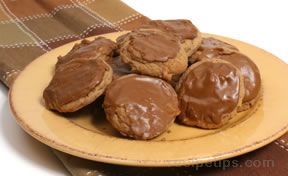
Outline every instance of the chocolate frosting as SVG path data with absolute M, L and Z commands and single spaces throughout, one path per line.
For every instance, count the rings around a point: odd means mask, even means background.
M 240 77 L 237 73 L 237 69 L 231 65 L 227 63 L 217 62 L 204 62 L 191 70 L 184 79 L 180 88 L 178 91 L 178 96 L 181 110 L 180 119 L 188 119 L 193 122 L 203 121 L 208 124 L 220 124 L 223 117 L 230 114 L 237 106 L 239 100 L 240 84 Z
M 239 69 L 244 79 L 245 95 L 243 99 L 243 103 L 248 102 L 254 99 L 254 98 L 258 97 L 261 87 L 261 79 L 260 72 L 258 68 L 254 62 L 246 56 L 240 53 L 235 52 L 233 53 L 228 55 L 228 54 L 220 56 L 220 58 L 227 61 L 231 63 Z
M 225 50 L 228 49 L 234 51 L 238 51 L 238 48 L 225 42 L 219 40 L 211 37 L 207 37 L 209 38 L 203 38 L 200 46 L 196 52 L 188 59 L 190 65 L 198 61 L 200 61 L 207 58 L 207 56 L 210 58 L 212 58 L 215 53 L 214 50 L 221 50 L 223 54 L 224 52 L 224 48 Z
M 240 72 L 244 79 L 245 95 L 243 99 L 243 103 L 248 102 L 252 100 L 258 96 L 261 86 L 261 79 L 260 72 L 256 64 L 249 58 L 243 54 L 236 52 L 232 51 L 228 51 L 224 49 L 219 48 L 217 49 L 207 49 L 202 52 L 200 57 L 203 58 L 218 58 L 229 62 L 235 66 L 240 70 Z
M 132 74 L 127 76 L 122 77 L 114 81 L 107 89 L 105 98 L 104 102 L 104 106 L 106 114 L 108 114 L 108 118 L 112 124 L 113 126 L 113 119 L 109 119 L 111 117 L 116 113 L 116 109 L 120 107 L 125 108 L 126 118 L 128 119 L 121 119 L 124 121 L 129 122 L 128 127 L 129 125 L 130 130 L 129 134 L 123 134 L 126 136 L 143 139 L 147 139 L 152 138 L 158 135 L 163 132 L 167 127 L 167 126 L 173 122 L 175 118 L 179 113 L 178 102 L 176 93 L 172 87 L 167 83 L 163 80 L 151 77 L 139 75 Z
M 227 50 L 223 48 L 204 48 L 206 49 L 199 50 L 197 57 L 197 61 L 206 60 L 204 59 L 220 58 L 221 56 L 228 55 L 232 54 L 234 52 L 231 50 Z
M 92 41 L 86 40 L 87 39 L 82 40 L 80 44 L 76 44 L 72 49 L 72 50 L 68 52 L 65 56 L 61 57 L 61 56 L 58 57 L 58 61 L 56 65 L 56 69 L 61 65 L 67 63 L 73 59 L 86 58 L 106 57 L 111 56 L 114 54 L 114 50 L 115 50 L 117 46 L 116 43 L 110 40 L 103 37 L 99 37 Z
M 143 62 L 143 60 L 147 62 L 165 62 L 169 59 L 171 59 L 175 58 L 180 49 L 180 45 L 178 39 L 172 35 L 167 34 L 160 32 L 162 31 L 142 30 L 138 30 L 131 32 L 128 36 L 130 40 L 130 42 L 127 49 L 132 56 L 140 62 Z
M 238 48 L 237 48 L 234 46 L 225 42 L 219 40 L 211 37 L 207 37 L 209 38 L 203 38 L 202 41 L 201 45 L 199 49 L 201 50 L 206 49 L 221 48 L 225 48 L 237 51 L 239 51 Z
M 76 59 L 68 64 L 63 65 L 56 70 L 54 76 L 46 89 L 44 90 L 43 97 L 47 106 L 51 108 L 50 105 L 54 104 L 56 107 L 70 103 L 88 95 L 96 86 L 100 84 L 106 71 L 109 69 L 107 64 L 105 64 L 103 60 L 97 59 L 90 60 L 88 59 Z
M 177 20 L 152 20 L 147 24 L 144 25 L 140 28 L 154 28 L 159 29 L 166 32 L 170 32 L 174 33 L 179 36 L 183 39 L 187 39 L 191 40 L 195 38 L 197 36 L 198 30 L 192 23 L 190 20 L 179 19 Z

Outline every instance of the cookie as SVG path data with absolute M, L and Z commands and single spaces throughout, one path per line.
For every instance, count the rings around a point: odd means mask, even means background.
M 108 120 L 116 130 L 117 130 L 124 136 L 136 139 L 140 139 L 144 140 L 151 139 L 161 134 L 166 131 L 168 127 L 172 124 L 176 117 L 180 112 L 178 106 L 177 94 L 173 88 L 166 82 L 160 79 L 142 75 L 131 74 L 122 77 L 112 82 L 108 87 L 106 92 L 103 106 Z
M 240 112 L 248 109 L 254 105 L 257 101 L 261 95 L 261 84 L 262 84 L 260 72 L 257 66 L 250 58 L 243 54 L 234 50 L 227 49 L 223 48 L 214 48 L 216 49 L 204 50 L 199 56 L 199 60 L 209 59 L 214 58 L 218 58 L 226 61 L 232 64 L 238 68 L 244 80 L 245 96 L 244 96 L 242 105 L 239 107 L 238 112 Z
M 158 29 L 167 32 L 173 33 L 180 37 L 183 41 L 184 47 L 186 52 L 188 56 L 192 55 L 198 48 L 200 46 L 202 39 L 201 34 L 195 25 L 189 20 L 182 19 L 178 19 L 176 20 L 152 20 L 150 21 L 146 24 L 140 27 L 140 28 L 153 29 Z
M 64 56 L 59 56 L 56 65 L 56 69 L 60 66 L 69 62 L 74 59 L 84 58 L 85 59 L 89 58 L 91 59 L 96 58 L 100 58 L 106 60 L 114 55 L 114 51 L 115 51 L 117 47 L 116 43 L 109 39 L 102 37 L 98 37 L 93 40 L 94 41 L 85 40 L 87 39 L 82 40 L 80 44 L 75 44 L 73 48 Z
M 182 76 L 176 88 L 178 96 L 181 113 L 179 116 L 179 120 L 184 124 L 191 126 L 196 126 L 201 128 L 210 129 L 219 128 L 228 122 L 237 112 L 237 108 L 241 105 L 244 94 L 243 78 L 241 76 L 239 69 L 230 63 L 219 59 L 213 59 L 201 61 L 190 66 Z
M 200 46 L 196 52 L 190 57 L 189 58 L 189 64 L 193 64 L 193 63 L 202 59 L 203 59 L 203 56 L 201 56 L 201 54 L 204 55 L 210 54 L 208 53 L 212 51 L 215 49 L 222 48 L 231 50 L 235 51 L 239 51 L 240 50 L 236 47 L 232 45 L 217 39 L 210 37 L 206 37 L 208 38 L 203 38 Z
M 188 59 L 185 50 L 178 37 L 172 34 L 166 33 L 162 31 L 154 29 L 139 29 L 129 33 L 128 35 L 118 43 L 120 51 L 120 55 L 123 62 L 130 65 L 132 67 L 132 71 L 139 73 L 156 77 L 162 78 L 166 80 L 171 80 L 172 76 L 179 74 L 185 71 L 187 67 Z
M 74 112 L 91 103 L 98 97 L 103 94 L 104 91 L 107 86 L 112 80 L 112 69 L 104 60 L 100 59 L 91 59 L 87 58 L 85 59 L 81 58 L 79 59 L 74 59 L 65 64 L 62 65 L 55 70 L 55 74 L 52 79 L 47 88 L 43 91 L 43 96 L 45 104 L 48 109 L 55 110 L 59 112 Z

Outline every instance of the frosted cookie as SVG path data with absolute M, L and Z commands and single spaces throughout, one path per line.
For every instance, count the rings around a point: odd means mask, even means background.
M 199 56 L 199 60 L 209 59 L 214 58 L 218 58 L 226 61 L 229 62 L 235 66 L 239 69 L 242 76 L 243 76 L 244 82 L 245 94 L 241 107 L 239 107 L 238 112 L 243 111 L 248 109 L 254 105 L 257 101 L 261 95 L 261 77 L 260 72 L 257 66 L 250 58 L 243 54 L 234 50 L 231 50 L 223 48 L 214 48 L 216 49 L 204 50 Z
M 168 80 L 171 80 L 172 76 L 179 74 L 185 71 L 187 67 L 188 58 L 184 49 L 178 37 L 172 34 L 166 33 L 159 30 L 153 29 L 139 29 L 132 32 L 125 36 L 125 38 L 119 41 L 120 56 L 123 62 L 130 65 L 132 67 L 132 71 L 143 74 L 161 78 Z
M 153 138 L 165 132 L 169 126 L 173 123 L 176 117 L 180 112 L 178 106 L 177 94 L 173 88 L 166 82 L 160 79 L 141 75 L 130 74 L 122 77 L 112 82 L 108 87 L 106 92 L 103 106 L 108 120 L 116 130 L 117 130 L 124 136 L 136 139 L 141 139 L 145 140 Z
M 61 112 L 74 112 L 91 103 L 98 97 L 103 94 L 107 86 L 112 80 L 112 69 L 104 60 L 100 59 L 84 59 L 74 59 L 65 64 L 62 65 L 55 70 L 55 74 L 52 79 L 47 88 L 44 90 L 43 95 L 46 107 L 49 109 L 54 110 Z
M 154 29 L 152 28 L 163 30 L 161 31 L 173 33 L 180 37 L 183 41 L 184 47 L 186 52 L 188 56 L 192 55 L 199 47 L 202 39 L 201 34 L 197 28 L 190 20 L 181 19 L 178 19 L 174 20 L 152 20 L 150 21 L 146 24 L 140 27 L 141 28 Z
M 191 64 L 204 58 L 200 55 L 206 55 L 208 54 L 215 49 L 218 50 L 216 49 L 222 48 L 231 50 L 235 51 L 239 51 L 238 48 L 232 45 L 217 39 L 210 37 L 206 37 L 208 38 L 203 38 L 200 46 L 196 52 L 189 58 L 189 63 Z
M 195 126 L 207 129 L 219 128 L 228 122 L 237 112 L 237 108 L 241 105 L 244 94 L 243 80 L 240 73 L 239 69 L 238 69 L 230 63 L 219 59 L 212 59 L 210 60 L 201 61 L 190 66 L 182 76 L 176 88 L 178 95 L 181 113 L 179 116 L 179 120 L 184 124 L 191 126 Z
M 91 58 L 89 59 L 97 58 L 101 58 L 105 60 L 106 60 L 114 55 L 114 51 L 115 51 L 117 47 L 116 43 L 112 41 L 109 39 L 102 37 L 97 37 L 93 41 L 85 40 L 87 39 L 82 40 L 80 44 L 75 44 L 71 50 L 64 56 L 59 56 L 56 65 L 56 69 L 60 66 L 74 59 L 85 58 L 83 59 Z

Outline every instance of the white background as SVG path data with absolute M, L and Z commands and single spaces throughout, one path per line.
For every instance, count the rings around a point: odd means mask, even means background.
M 252 0 L 240 0 L 236 1 L 226 0 L 200 0 L 196 1 L 188 0 L 125 0 L 123 1 L 139 12 L 153 19 L 171 19 L 184 18 L 189 19 L 203 32 L 218 34 L 237 39 L 253 44 L 266 50 L 272 53 L 288 63 L 288 9 L 285 0 Z M 0 175 L 12 175 L 47 176 L 68 175 L 68 173 L 51 152 L 49 148 L 36 141 L 26 134 L 18 127 L 10 113 L 7 101 L 7 90 L 1 83 L 0 88 L 0 152 Z

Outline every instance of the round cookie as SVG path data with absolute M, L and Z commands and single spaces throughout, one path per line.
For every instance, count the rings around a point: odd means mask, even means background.
M 154 29 L 139 29 L 132 32 L 119 42 L 120 55 L 123 62 L 130 65 L 132 67 L 132 71 L 151 76 L 162 78 L 167 80 L 171 80 L 172 76 L 179 74 L 185 71 L 187 67 L 188 58 L 184 50 L 183 46 L 177 36 Z
M 177 94 L 173 88 L 166 82 L 160 79 L 141 75 L 131 74 L 122 77 L 112 82 L 108 87 L 106 92 L 103 106 L 108 120 L 116 130 L 118 130 L 123 136 L 139 139 L 147 140 L 156 137 L 166 131 L 168 127 L 172 124 L 176 117 L 180 112 L 178 106 Z
M 213 50 L 222 49 L 222 48 L 231 50 L 235 51 L 239 51 L 238 48 L 232 45 L 217 39 L 210 37 L 206 37 L 208 38 L 203 38 L 200 46 L 196 52 L 187 60 L 189 60 L 189 64 L 192 64 L 199 60 L 203 59 L 203 55 L 207 55 L 208 54 L 212 51 L 213 53 Z
M 195 126 L 207 129 L 219 128 L 228 122 L 237 112 L 237 108 L 241 105 L 244 94 L 243 80 L 240 73 L 239 69 L 238 69 L 230 63 L 219 59 L 212 59 L 210 60 L 201 61 L 190 66 L 182 76 L 176 88 L 178 96 L 181 113 L 179 116 L 179 120 L 184 124 L 191 126 Z
M 74 59 L 68 63 L 62 65 L 55 70 L 55 74 L 52 79 L 48 86 L 43 93 L 43 97 L 47 108 L 61 112 L 74 112 L 91 103 L 98 97 L 103 94 L 107 86 L 112 80 L 112 69 L 104 60 L 100 59 L 85 59 L 82 58 L 78 59 Z
M 150 21 L 146 24 L 140 27 L 140 28 L 149 29 L 158 29 L 167 32 L 173 33 L 180 37 L 183 41 L 183 44 L 186 52 L 188 56 L 192 55 L 199 47 L 202 39 L 201 34 L 195 25 L 189 20 L 182 19 L 179 19 L 175 20 L 152 20 Z
M 257 101 L 261 95 L 261 77 L 260 72 L 257 66 L 250 58 L 243 54 L 239 52 L 223 48 L 214 48 L 216 49 L 204 50 L 199 56 L 199 60 L 201 60 L 215 58 L 221 59 L 226 61 L 232 64 L 237 67 L 240 71 L 240 72 L 243 77 L 244 81 L 245 95 L 243 99 L 242 104 L 238 109 L 238 112 L 240 112 L 248 109 L 254 105 Z
M 82 59 L 91 58 L 89 59 L 100 58 L 106 60 L 114 55 L 114 51 L 115 51 L 117 47 L 116 43 L 109 39 L 102 37 L 98 37 L 93 40 L 94 41 L 85 40 L 87 39 L 82 40 L 80 44 L 75 44 L 71 50 L 64 56 L 59 56 L 56 65 L 56 69 L 60 66 L 69 62 L 74 59 L 84 58 Z

